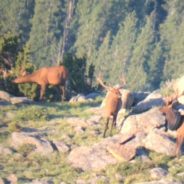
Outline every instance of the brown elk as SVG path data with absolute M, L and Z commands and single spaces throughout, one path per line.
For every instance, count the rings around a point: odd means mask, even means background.
M 165 103 L 166 105 L 160 108 L 160 111 L 165 115 L 166 119 L 166 123 L 171 130 L 176 130 L 176 155 L 179 156 L 180 156 L 181 152 L 181 148 L 184 140 L 184 117 L 182 113 L 181 115 L 179 111 L 174 109 L 173 104 L 174 106 L 174 100 L 176 100 L 178 96 L 177 95 L 173 95 L 164 99 L 166 100 Z
M 123 83 L 123 84 L 117 87 L 112 87 L 105 85 L 101 78 L 99 77 L 98 76 L 97 80 L 101 86 L 107 90 L 107 93 L 105 99 L 104 109 L 103 113 L 103 117 L 106 118 L 106 123 L 103 135 L 104 138 L 109 125 L 109 121 L 111 117 L 113 118 L 112 121 L 110 134 L 112 135 L 112 130 L 116 125 L 116 121 L 117 115 L 121 102 L 121 94 L 120 89 L 124 86 L 125 82 L 124 80 Z
M 24 74 L 24 76 L 20 76 L 13 80 L 12 82 L 17 84 L 24 83 L 35 83 L 39 85 L 40 85 L 41 89 L 40 90 L 40 100 L 44 100 L 43 99 L 47 86 L 50 85 L 59 85 L 60 89 L 61 89 L 62 93 L 61 99 L 64 100 L 65 96 L 65 87 L 66 81 L 68 78 L 68 69 L 63 66 L 53 66 L 51 67 L 44 67 L 39 69 L 31 74 Z

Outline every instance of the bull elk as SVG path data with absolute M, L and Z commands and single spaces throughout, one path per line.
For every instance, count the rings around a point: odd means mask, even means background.
M 54 86 L 58 85 L 60 88 L 62 93 L 61 97 L 62 101 L 64 100 L 65 96 L 65 87 L 66 81 L 68 78 L 68 69 L 63 66 L 54 66 L 50 67 L 44 67 L 39 69 L 31 74 L 25 74 L 22 76 L 20 76 L 13 80 L 12 82 L 17 84 L 24 83 L 35 83 L 39 85 L 40 85 L 41 89 L 40 90 L 40 100 L 43 100 L 43 98 L 45 94 L 46 89 L 48 85 L 54 85 Z
M 173 107 L 174 101 L 180 96 L 176 95 L 172 95 L 172 96 L 165 98 L 165 105 L 159 109 L 165 115 L 166 119 L 166 123 L 171 130 L 176 130 L 176 147 L 175 152 L 178 157 L 181 155 L 181 149 L 184 139 L 184 117 L 182 113 L 181 115 L 179 111 L 174 109 Z
M 102 87 L 107 90 L 107 93 L 105 99 L 106 99 L 105 102 L 103 112 L 103 117 L 106 118 L 106 122 L 104 131 L 103 136 L 104 137 L 106 136 L 106 132 L 108 128 L 110 119 L 112 116 L 112 121 L 110 133 L 112 136 L 112 130 L 116 125 L 116 120 L 118 112 L 121 102 L 121 94 L 120 89 L 124 86 L 125 82 L 124 80 L 123 82 L 120 86 L 116 87 L 112 87 L 105 85 L 106 84 L 102 81 L 101 77 L 98 77 L 97 80 Z

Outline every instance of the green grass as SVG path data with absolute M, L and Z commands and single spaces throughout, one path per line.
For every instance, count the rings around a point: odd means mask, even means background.
M 137 182 L 147 181 L 151 180 L 149 170 L 155 167 L 161 167 L 167 169 L 170 175 L 180 181 L 183 181 L 183 176 L 177 174 L 184 172 L 184 156 L 179 159 L 170 157 L 153 152 L 149 153 L 150 162 L 144 162 L 138 158 L 133 161 L 135 162 L 124 162 L 106 167 L 106 169 L 99 171 L 82 171 L 79 169 L 72 168 L 67 161 L 68 153 L 61 153 L 55 152 L 46 156 L 43 156 L 34 152 L 35 146 L 27 144 L 29 145 L 23 145 L 15 150 L 14 148 L 12 155 L 6 155 L 0 154 L 0 178 L 6 178 L 13 173 L 18 177 L 18 183 L 26 183 L 26 181 L 31 181 L 35 179 L 44 179 L 48 180 L 51 179 L 54 183 L 58 184 L 63 181 L 67 184 L 74 184 L 79 179 L 85 182 L 96 180 L 94 181 L 98 184 L 110 183 L 115 184 L 123 183 L 126 184 L 133 184 Z M 28 129 L 35 129 L 39 132 L 40 131 L 47 140 L 54 141 L 63 141 L 66 145 L 83 146 L 90 146 L 104 139 L 102 137 L 105 121 L 101 120 L 98 125 L 84 127 L 83 132 L 77 132 L 75 128 L 79 126 L 66 120 L 70 117 L 79 118 L 84 121 L 85 126 L 85 121 L 93 115 L 88 109 L 99 105 L 101 101 L 98 99 L 97 101 L 86 103 L 71 104 L 65 103 L 45 103 L 29 105 L 21 105 L 17 106 L 13 105 L 9 105 L 0 107 L 0 144 L 5 145 L 5 147 L 10 147 L 8 140 L 10 137 L 12 132 Z M 116 134 L 115 129 L 112 134 Z M 96 130 L 99 134 L 95 134 Z

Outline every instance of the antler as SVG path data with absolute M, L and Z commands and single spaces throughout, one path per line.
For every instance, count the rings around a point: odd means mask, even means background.
M 120 84 L 118 87 L 118 89 L 119 89 L 123 88 L 126 84 L 126 80 L 124 75 L 123 74 L 120 78 L 121 83 Z
M 96 79 L 99 84 L 107 90 L 110 88 L 109 86 L 105 85 L 105 84 L 102 80 L 102 79 L 101 75 L 98 75 L 98 77 Z

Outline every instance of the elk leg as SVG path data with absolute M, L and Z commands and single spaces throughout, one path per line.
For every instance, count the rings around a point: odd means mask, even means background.
M 178 158 L 181 154 L 181 149 L 183 142 L 183 137 L 181 136 L 177 136 L 176 143 L 176 154 Z
M 45 96 L 46 85 L 41 85 L 40 94 L 40 100 L 43 100 L 44 94 Z
M 113 127 L 116 127 L 116 116 L 113 116 L 113 121 L 112 121 L 110 134 L 112 137 L 112 133 Z
M 107 120 L 104 131 L 103 137 L 105 138 L 106 132 L 108 128 L 109 121 L 109 117 L 108 116 Z
M 66 93 L 65 86 L 65 85 L 61 86 L 60 85 L 61 93 L 61 101 L 64 101 L 65 99 L 66 94 L 64 93 Z

